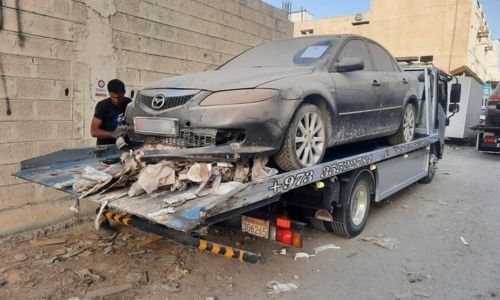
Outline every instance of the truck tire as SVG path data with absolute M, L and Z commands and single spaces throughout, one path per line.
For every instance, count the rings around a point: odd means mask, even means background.
M 323 114 L 319 108 L 312 104 L 303 104 L 297 110 L 290 123 L 281 148 L 278 153 L 273 157 L 279 168 L 284 171 L 290 171 L 299 169 L 305 167 L 314 165 L 321 162 L 325 153 L 327 145 L 326 124 Z
M 433 179 L 437 168 L 436 166 L 438 161 L 437 156 L 433 153 L 430 154 L 428 165 L 428 173 L 426 177 L 422 178 L 419 182 L 421 183 L 428 184 L 428 183 L 432 182 Z
M 397 132 L 393 135 L 389 137 L 389 142 L 391 145 L 395 145 L 408 142 L 412 140 L 415 134 L 416 122 L 416 110 L 415 106 L 411 103 L 407 103 L 404 108 L 402 121 L 400 127 Z
M 344 208 L 340 208 L 333 211 L 333 216 L 334 222 L 330 223 L 332 231 L 337 234 L 349 238 L 355 237 L 361 233 L 366 223 L 369 213 L 371 198 L 373 191 L 373 179 L 368 170 L 360 170 L 352 173 L 348 180 L 341 185 L 341 199 L 348 199 Z

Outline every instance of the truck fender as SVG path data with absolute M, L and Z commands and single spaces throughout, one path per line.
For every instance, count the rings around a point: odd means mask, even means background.
M 371 184 L 370 188 L 373 193 L 375 190 L 375 177 L 373 173 L 373 172 L 368 169 L 362 168 L 363 169 L 358 169 L 348 173 L 340 178 L 340 181 L 341 185 L 339 190 L 340 192 L 340 189 L 347 185 L 346 183 L 357 180 L 357 178 L 363 174 L 368 174 L 371 179 L 371 181 L 370 179 Z M 347 210 L 348 208 L 348 203 L 349 199 L 347 198 L 344 198 L 340 199 L 338 207 L 339 207 L 343 210 Z

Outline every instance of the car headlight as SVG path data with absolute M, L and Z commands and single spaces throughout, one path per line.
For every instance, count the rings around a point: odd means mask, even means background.
M 217 92 L 211 94 L 203 100 L 200 104 L 202 106 L 223 105 L 227 105 L 249 103 L 262 101 L 270 99 L 277 96 L 280 92 L 278 90 L 270 89 L 242 89 L 238 90 L 232 90 Z

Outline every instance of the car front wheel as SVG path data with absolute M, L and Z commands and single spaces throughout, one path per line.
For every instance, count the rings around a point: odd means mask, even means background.
M 298 109 L 289 126 L 281 148 L 274 158 L 276 163 L 281 170 L 288 171 L 299 169 L 307 166 L 311 166 L 321 162 L 325 153 L 327 144 L 326 129 L 326 124 L 322 113 L 317 106 L 310 104 L 303 104 Z

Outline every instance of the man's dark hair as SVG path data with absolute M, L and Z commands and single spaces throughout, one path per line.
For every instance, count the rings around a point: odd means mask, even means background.
M 110 80 L 107 85 L 108 92 L 121 93 L 125 93 L 125 88 L 124 84 L 121 80 L 117 79 L 112 79 L 114 80 Z

